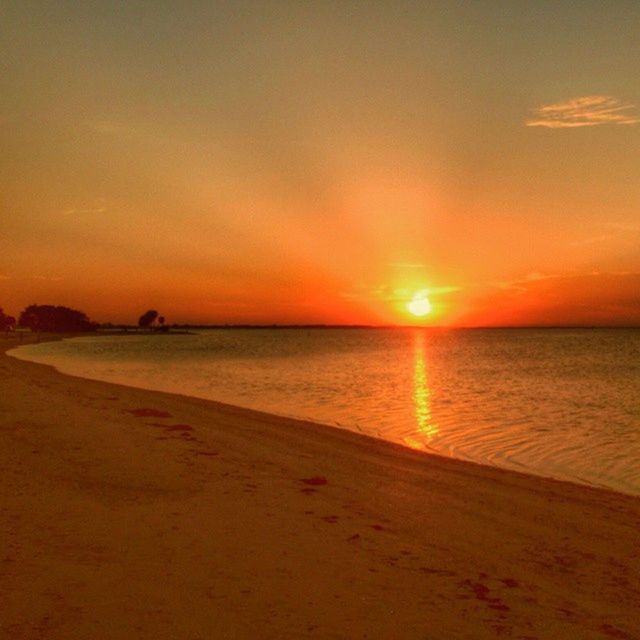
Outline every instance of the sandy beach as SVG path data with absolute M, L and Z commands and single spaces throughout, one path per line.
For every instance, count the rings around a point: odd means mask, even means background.
M 640 498 L 419 453 L 339 429 L 277 417 L 207 401 L 65 376 L 46 366 L 20 361 L 4 354 L 17 340 L 3 337 L 0 341 L 0 463 L 3 478 L 0 503 L 0 635 L 7 639 L 54 639 L 399 638 L 431 640 L 463 638 L 570 639 L 640 639 Z

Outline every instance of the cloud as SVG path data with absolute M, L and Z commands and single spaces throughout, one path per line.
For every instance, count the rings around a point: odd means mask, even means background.
M 613 272 L 594 271 L 586 273 L 546 275 L 538 273 L 532 273 L 510 282 L 496 283 L 489 290 L 479 292 L 468 313 L 457 320 L 458 324 L 472 326 L 640 326 L 640 273 L 627 271 Z
M 533 110 L 533 116 L 525 122 L 526 126 L 533 127 L 560 128 L 571 128 L 593 126 L 608 124 L 629 125 L 640 123 L 640 115 L 637 114 L 635 105 L 623 103 L 617 99 L 610 96 L 593 95 L 573 98 L 563 102 L 541 106 Z
M 499 288 L 504 290 L 525 291 L 530 283 L 561 277 L 557 274 L 545 274 L 538 272 L 530 272 L 521 278 L 510 281 L 500 281 L 493 284 Z
M 91 214 L 102 213 L 107 211 L 106 207 L 99 207 L 95 208 L 84 208 L 86 209 L 78 208 L 73 208 L 62 211 L 62 215 L 72 215 Z
M 375 288 L 362 288 L 356 291 L 341 292 L 340 296 L 347 299 L 375 302 L 402 303 L 410 301 L 415 294 L 417 290 L 416 288 L 393 288 L 386 285 L 382 285 Z M 442 286 L 440 287 L 421 287 L 420 290 L 425 292 L 427 295 L 436 297 L 458 292 L 462 288 L 455 286 Z

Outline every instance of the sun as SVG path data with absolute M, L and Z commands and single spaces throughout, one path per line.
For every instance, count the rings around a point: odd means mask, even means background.
M 415 316 L 420 317 L 428 315 L 432 310 L 432 306 L 427 296 L 427 290 L 421 290 L 414 294 L 410 302 L 407 303 L 407 308 L 409 312 Z

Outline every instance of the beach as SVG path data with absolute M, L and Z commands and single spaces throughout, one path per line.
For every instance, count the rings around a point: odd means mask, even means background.
M 4 354 L 17 340 L 3 337 L 0 342 L 0 466 L 3 472 L 0 506 L 1 585 L 0 632 L 5 638 L 404 638 L 631 639 L 640 638 L 637 609 L 640 598 L 640 498 L 426 454 L 351 432 L 183 396 L 64 376 L 48 366 L 18 360 Z

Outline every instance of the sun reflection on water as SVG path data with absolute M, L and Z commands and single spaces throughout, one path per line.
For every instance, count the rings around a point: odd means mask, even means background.
M 439 431 L 438 427 L 433 421 L 431 410 L 431 392 L 428 381 L 425 352 L 424 336 L 424 332 L 417 332 L 415 342 L 415 359 L 413 379 L 414 385 L 413 396 L 417 433 L 420 437 L 420 440 L 406 436 L 405 443 L 414 448 L 424 448 L 425 444 L 421 440 L 430 441 Z

